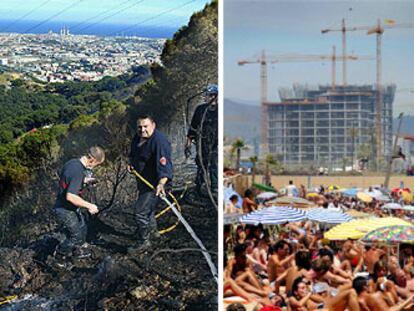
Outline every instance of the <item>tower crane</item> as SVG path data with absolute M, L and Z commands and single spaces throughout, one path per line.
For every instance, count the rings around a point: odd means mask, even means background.
M 377 152 L 376 156 L 377 168 L 379 168 L 380 162 L 382 155 L 382 142 L 381 123 L 382 115 L 381 117 L 382 107 L 382 35 L 386 29 L 410 28 L 414 28 L 414 23 L 405 23 L 397 24 L 392 20 L 387 20 L 388 24 L 382 26 L 380 18 L 377 21 L 377 25 L 373 26 L 368 26 L 346 27 L 345 24 L 345 19 L 342 19 L 342 26 L 339 28 L 325 29 L 321 29 L 322 35 L 329 32 L 342 31 L 342 45 L 344 61 L 343 62 L 343 81 L 344 87 L 347 83 L 346 78 L 347 67 L 346 66 L 346 31 L 353 31 L 366 30 L 368 35 L 373 34 L 377 34 L 376 47 L 376 113 L 376 148 Z
M 294 54 L 292 53 L 269 57 L 266 56 L 265 50 L 263 50 L 259 58 L 242 59 L 238 61 L 238 65 L 255 64 L 260 64 L 261 90 L 261 141 L 264 153 L 268 153 L 267 141 L 268 143 L 267 128 L 267 114 L 266 103 L 268 103 L 267 96 L 267 64 L 294 62 L 317 62 L 329 60 L 332 61 L 332 90 L 335 90 L 336 72 L 336 60 L 343 61 L 344 59 L 353 60 L 373 59 L 372 57 L 366 56 L 358 56 L 352 55 L 344 57 L 342 56 L 337 57 L 335 46 L 333 46 L 333 52 L 331 55 L 309 54 Z

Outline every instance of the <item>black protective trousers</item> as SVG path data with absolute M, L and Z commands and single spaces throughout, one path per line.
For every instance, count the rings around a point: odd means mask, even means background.
M 149 236 L 152 231 L 157 231 L 157 226 L 155 216 L 155 210 L 160 199 L 156 196 L 154 191 L 140 191 L 138 198 L 134 205 L 134 209 L 136 222 L 138 226 L 138 239 L 147 240 Z
M 218 155 L 217 151 L 213 151 L 209 153 L 204 152 L 204 156 L 202 153 L 203 165 L 208 175 L 209 175 L 210 181 L 210 188 L 212 192 L 218 192 Z M 204 177 L 204 173 L 202 167 L 199 154 L 197 154 L 196 159 L 197 170 L 197 174 L 195 182 L 199 190 L 201 190 L 201 185 L 206 182 L 206 177 Z
M 55 214 L 57 218 L 59 226 L 66 236 L 65 240 L 61 243 L 58 250 L 61 254 L 66 255 L 70 255 L 76 246 L 81 246 L 86 240 L 87 230 L 87 226 L 83 215 L 80 210 L 76 211 L 72 211 L 67 209 L 61 208 L 55 208 Z

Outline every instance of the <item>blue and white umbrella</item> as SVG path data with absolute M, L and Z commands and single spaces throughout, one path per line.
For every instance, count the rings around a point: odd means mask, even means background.
M 307 219 L 306 212 L 298 209 L 289 207 L 281 206 L 272 206 L 268 208 L 264 208 L 254 212 L 249 213 L 241 218 L 241 222 L 243 223 L 256 225 L 260 224 L 271 225 L 284 224 L 284 223 L 301 221 Z
M 388 203 L 382 206 L 383 209 L 391 209 L 395 210 L 402 209 L 402 206 L 400 204 L 396 203 Z
M 256 197 L 256 199 L 265 200 L 270 200 L 277 197 L 278 196 L 277 193 L 273 192 L 263 192 L 259 194 Z
M 351 221 L 353 218 L 350 216 L 342 212 L 324 209 L 325 208 L 318 208 L 307 211 L 307 217 L 309 220 L 330 224 L 339 224 Z
M 390 197 L 384 194 L 384 193 L 377 189 L 372 189 L 372 191 L 368 191 L 368 189 L 367 188 L 364 192 L 369 195 L 373 198 L 374 198 L 378 201 L 386 202 L 390 202 L 391 201 Z
M 351 188 L 349 189 L 343 190 L 342 193 L 343 196 L 351 197 L 355 198 L 357 194 L 360 190 L 360 188 Z
M 226 213 L 224 214 L 223 215 L 223 224 L 226 225 L 231 224 L 235 224 L 239 223 L 243 215 L 247 215 L 246 214 L 238 213 Z
M 406 205 L 402 207 L 403 210 L 408 211 L 414 212 L 414 206 L 410 205 Z

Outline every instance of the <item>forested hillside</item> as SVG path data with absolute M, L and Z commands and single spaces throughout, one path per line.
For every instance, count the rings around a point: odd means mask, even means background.
M 9 89 L 4 86 L 0 87 L 0 144 L 7 143 L 17 138 L 31 129 L 54 124 L 67 124 L 82 114 L 91 114 L 100 110 L 100 105 L 105 102 L 115 99 L 123 99 L 127 96 L 133 95 L 133 93 L 138 86 L 150 78 L 150 69 L 144 66 L 135 68 L 133 74 L 127 74 L 117 77 L 106 77 L 99 81 L 95 82 L 72 82 L 49 84 L 36 84 L 29 80 L 17 79 L 11 81 Z

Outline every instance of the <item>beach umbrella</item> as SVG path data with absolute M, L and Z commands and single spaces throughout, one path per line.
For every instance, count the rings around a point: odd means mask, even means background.
M 400 204 L 396 203 L 388 203 L 384 205 L 381 207 L 384 209 L 402 209 L 402 206 Z
M 410 205 L 406 205 L 402 207 L 402 210 L 408 211 L 412 211 L 413 213 L 414 209 L 414 206 Z
M 233 188 L 229 187 L 223 187 L 223 196 L 225 204 L 229 203 L 230 201 L 230 197 L 233 197 L 231 196 L 236 195 L 238 199 L 237 203 L 235 205 L 236 207 L 241 208 L 242 208 L 243 199 L 242 198 Z
M 309 220 L 325 223 L 332 224 L 340 224 L 346 222 L 352 221 L 352 217 L 342 212 L 335 211 L 322 208 L 316 208 L 308 211 L 307 212 L 307 216 Z
M 340 190 L 341 188 L 339 186 L 335 185 L 332 185 L 328 186 L 327 190 L 330 192 L 332 192 L 336 190 Z
M 358 188 L 351 188 L 349 189 L 345 189 L 342 191 L 341 192 L 343 196 L 352 197 L 356 197 L 358 192 L 360 192 L 360 189 Z
M 353 218 L 362 218 L 371 217 L 371 215 L 370 214 L 355 210 L 349 210 L 344 213 L 352 217 Z
M 386 217 L 384 218 L 373 218 L 355 219 L 349 222 L 344 223 L 337 225 L 329 230 L 324 235 L 325 238 L 331 240 L 345 240 L 349 238 L 354 239 L 358 239 L 362 238 L 365 234 L 377 228 L 393 225 L 406 225 L 410 226 L 410 223 L 399 218 L 393 217 Z
M 392 226 L 387 226 L 378 228 L 371 231 L 364 236 L 361 240 L 366 243 L 375 243 L 377 242 L 391 244 L 397 243 L 401 243 L 414 242 L 414 226 L 410 225 L 394 225 Z
M 248 215 L 245 213 L 246 214 L 238 213 L 226 213 L 224 214 L 223 215 L 223 224 L 225 225 L 239 223 L 241 218 L 245 215 Z
M 314 203 L 305 199 L 298 197 L 294 197 L 284 196 L 276 199 L 274 202 L 277 205 L 288 205 L 298 207 L 309 207 L 314 206 Z
M 255 187 L 257 189 L 264 191 L 273 192 L 277 192 L 273 187 L 258 183 L 253 183 L 253 187 Z
M 369 195 L 363 192 L 358 192 L 357 194 L 357 198 L 363 202 L 368 203 L 372 202 L 373 198 Z
M 259 194 L 255 197 L 258 199 L 263 200 L 269 200 L 277 197 L 277 194 L 274 192 L 263 192 Z
M 403 188 L 398 187 L 394 188 L 390 191 L 393 192 L 409 192 L 411 191 L 407 188 Z
M 243 223 L 256 225 L 260 224 L 271 225 L 282 224 L 290 222 L 295 222 L 307 219 L 306 212 L 298 209 L 289 207 L 281 206 L 271 206 L 271 207 L 258 210 L 250 213 L 242 217 L 240 221 Z
M 383 194 L 377 197 L 376 198 L 377 201 L 384 202 L 390 202 L 391 200 L 391 198 L 387 195 Z
M 380 191 L 376 189 L 373 189 L 370 191 L 369 192 L 367 188 L 364 192 L 365 193 L 372 197 L 373 198 L 377 199 L 379 197 L 383 196 L 383 193 Z
M 404 202 L 407 203 L 408 203 L 412 202 L 413 198 L 413 195 L 409 192 L 404 192 L 406 191 L 402 192 L 402 195 L 401 193 Z

